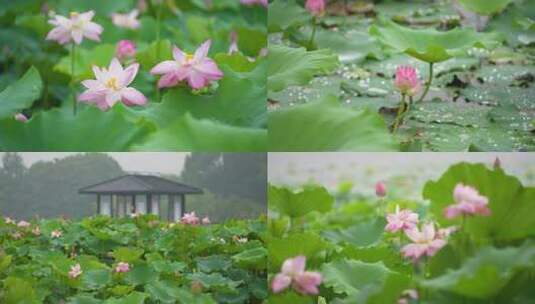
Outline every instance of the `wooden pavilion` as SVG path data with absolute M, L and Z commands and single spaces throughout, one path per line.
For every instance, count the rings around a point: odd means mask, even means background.
M 161 218 L 166 218 L 170 221 L 177 221 L 184 215 L 185 209 L 185 199 L 187 194 L 203 194 L 201 189 L 152 175 L 129 174 L 85 187 L 79 190 L 79 194 L 92 194 L 97 196 L 97 213 L 103 215 L 114 217 L 123 217 L 132 214 L 153 214 L 157 215 Z M 168 216 L 164 216 L 166 212 Z

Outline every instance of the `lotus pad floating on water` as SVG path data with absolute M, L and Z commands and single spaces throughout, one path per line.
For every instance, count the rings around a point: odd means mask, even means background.
M 499 36 L 495 34 L 479 33 L 472 29 L 456 29 L 444 32 L 431 29 L 413 29 L 401 26 L 389 20 L 383 20 L 379 22 L 380 26 L 374 24 L 370 29 L 370 34 L 376 37 L 383 43 L 401 52 L 405 52 L 409 55 L 426 62 L 433 63 L 444 61 L 449 59 L 455 56 L 464 55 L 468 49 L 473 47 L 486 48 L 490 49 L 497 45 Z

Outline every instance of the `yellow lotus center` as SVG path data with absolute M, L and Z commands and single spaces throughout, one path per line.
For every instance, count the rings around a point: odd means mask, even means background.
M 105 86 L 110 89 L 117 90 L 119 89 L 117 81 L 117 78 L 113 77 L 106 82 Z
M 79 15 L 79 13 L 77 12 L 70 12 L 70 17 L 73 18 L 80 16 Z
M 186 53 L 185 55 L 186 61 L 187 62 L 189 62 L 193 60 L 194 56 L 194 55 Z

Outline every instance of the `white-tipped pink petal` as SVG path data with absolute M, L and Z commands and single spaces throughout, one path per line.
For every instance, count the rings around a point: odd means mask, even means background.
M 185 62 L 186 58 L 186 54 L 179 48 L 177 46 L 173 46 L 173 56 L 174 60 L 181 64 Z
M 144 105 L 148 102 L 146 98 L 142 93 L 137 90 L 133 88 L 126 88 L 121 91 L 122 99 L 123 103 L 128 106 L 140 105 Z
M 180 68 L 179 64 L 175 61 L 163 61 L 152 68 L 150 72 L 152 74 L 164 74 L 171 73 Z
M 197 61 L 201 61 L 207 57 L 209 50 L 211 46 L 211 40 L 207 40 L 197 49 L 194 55 L 194 60 Z

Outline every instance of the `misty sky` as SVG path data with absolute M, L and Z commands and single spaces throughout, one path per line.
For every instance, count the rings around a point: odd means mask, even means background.
M 405 181 L 410 183 L 417 194 L 426 180 L 439 178 L 449 166 L 462 161 L 487 164 L 485 165 L 492 166 L 496 157 L 500 159 L 502 167 L 507 173 L 515 175 L 529 185 L 534 185 L 535 163 L 535 153 L 346 153 L 342 152 L 330 153 L 310 153 L 268 153 L 268 181 L 274 184 L 296 186 L 309 182 L 315 182 L 332 189 L 337 187 L 340 182 L 350 180 L 356 182 L 363 191 L 373 192 L 375 182 L 379 180 L 394 180 L 398 177 L 405 176 Z
M 105 154 L 107 154 L 116 159 L 125 171 L 172 174 L 178 175 L 182 170 L 184 164 L 185 158 L 189 153 L 159 152 L 110 152 Z M 45 161 L 49 161 L 57 158 L 61 158 L 78 153 L 32 152 L 20 152 L 26 166 L 30 166 L 34 163 L 42 160 Z M 4 153 L 0 152 L 0 159 Z

